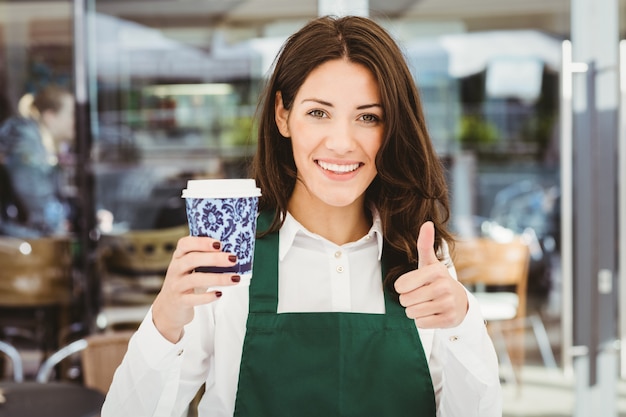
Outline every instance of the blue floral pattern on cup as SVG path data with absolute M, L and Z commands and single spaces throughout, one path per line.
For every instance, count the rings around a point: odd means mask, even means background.
M 206 272 L 235 272 L 241 274 L 252 273 L 252 267 L 256 229 L 256 221 L 258 210 L 258 197 L 247 197 L 243 198 L 186 198 L 186 208 L 191 236 L 208 236 L 219 240 L 222 244 L 222 251 L 237 254 L 238 262 L 236 266 L 232 268 L 205 267 L 199 270 Z

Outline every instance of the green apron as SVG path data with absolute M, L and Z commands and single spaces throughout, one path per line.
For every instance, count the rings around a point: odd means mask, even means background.
M 252 280 L 249 291 L 249 312 L 242 356 L 234 416 L 289 417 L 389 416 L 434 417 L 436 413 L 435 399 L 428 365 L 414 321 L 407 318 L 403 308 L 385 291 L 385 314 L 339 313 L 277 313 L 278 295 L 278 232 L 256 241 Z M 266 219 L 259 218 L 259 229 L 267 228 Z

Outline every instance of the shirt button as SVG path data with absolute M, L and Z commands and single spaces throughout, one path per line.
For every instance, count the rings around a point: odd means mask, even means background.
M 337 253 L 336 251 L 334 255 L 335 257 L 336 258 L 340 258 L 342 256 L 342 252 L 341 251 L 337 251 Z
M 451 336 L 449 339 L 450 342 L 455 342 L 460 338 L 457 336 Z
M 342 266 L 337 266 L 336 270 L 338 273 L 342 273 L 344 271 L 344 267 Z
M 181 349 L 177 352 L 177 356 L 181 356 L 183 354 L 184 350 L 185 349 Z

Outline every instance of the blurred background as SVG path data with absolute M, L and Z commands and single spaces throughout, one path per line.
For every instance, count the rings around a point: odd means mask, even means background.
M 609 208 L 576 208 L 577 202 L 604 201 L 594 190 L 620 195 L 617 160 L 589 159 L 589 184 L 577 182 L 577 172 L 600 146 L 578 144 L 579 156 L 570 149 L 577 132 L 590 129 L 582 140 L 598 137 L 594 130 L 605 121 L 576 106 L 576 88 L 584 89 L 586 102 L 607 92 L 616 98 L 608 104 L 610 130 L 600 132 L 615 158 L 624 146 L 620 128 L 618 40 L 624 36 L 626 1 L 554 0 L 370 0 L 350 1 L 298 0 L 124 0 L 54 1 L 0 0 L 0 125 L 19 114 L 25 98 L 52 84 L 67 88 L 75 98 L 74 139 L 54 149 L 56 182 L 65 210 L 66 227 L 59 233 L 2 233 L 0 247 L 0 340 L 16 347 L 23 362 L 24 379 L 34 379 L 45 360 L 68 344 L 93 335 L 135 329 L 157 292 L 177 239 L 188 232 L 181 190 L 190 178 L 245 178 L 247 164 L 255 149 L 254 114 L 259 93 L 281 43 L 310 19 L 323 14 L 362 14 L 383 24 L 401 43 L 422 96 L 430 135 L 448 172 L 452 205 L 451 226 L 462 243 L 523 241 L 523 260 L 517 268 L 506 254 L 485 258 L 486 249 L 473 249 L 458 265 L 503 261 L 510 264 L 497 275 L 521 274 L 523 283 L 507 278 L 494 284 L 467 279 L 467 286 L 478 293 L 508 292 L 516 296 L 511 317 L 494 316 L 493 336 L 501 359 L 506 416 L 626 415 L 619 359 L 620 322 L 618 261 L 622 235 L 618 234 L 619 199 L 608 200 Z M 600 236 L 603 252 L 613 252 L 602 286 L 596 292 L 595 278 L 577 275 L 574 259 L 581 248 L 572 243 L 588 232 L 575 226 L 589 216 L 605 222 L 611 235 Z M 11 169 L 1 170 L 2 221 L 10 225 L 29 215 L 11 191 Z M 85 384 L 85 372 L 82 360 L 73 355 L 48 378 Z M 614 76 L 596 89 L 576 84 L 576 73 L 586 78 L 608 71 Z M 575 399 L 589 394 L 593 408 L 608 393 L 609 414 L 598 414 Z M 594 328 L 594 321 L 577 321 L 576 311 L 601 321 L 610 330 L 587 334 L 576 327 Z M 579 71 L 572 60 L 572 43 L 574 59 L 590 63 L 599 50 L 601 66 L 595 74 L 588 65 Z M 595 366 L 595 357 L 608 344 L 612 361 Z M 12 379 L 15 366 L 6 356 L 0 377 Z M 0 127 L 0 163 L 10 160 L 8 144 L 3 147 Z M 607 27 L 606 38 L 589 38 L 597 27 Z M 577 282 L 590 282 L 596 296 L 589 295 Z M 610 321 L 604 320 L 599 304 L 609 309 Z M 613 373 L 597 375 L 598 369 L 613 369 Z M 577 367 L 577 356 L 590 360 Z M 602 166 L 610 170 L 609 177 L 602 177 Z M 601 295 L 608 295 L 611 301 L 603 305 Z

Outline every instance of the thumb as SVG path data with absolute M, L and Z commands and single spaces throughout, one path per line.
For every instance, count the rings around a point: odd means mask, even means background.
M 432 221 L 427 221 L 421 227 L 417 241 L 418 259 L 418 268 L 439 262 L 434 249 L 435 233 L 434 225 Z

